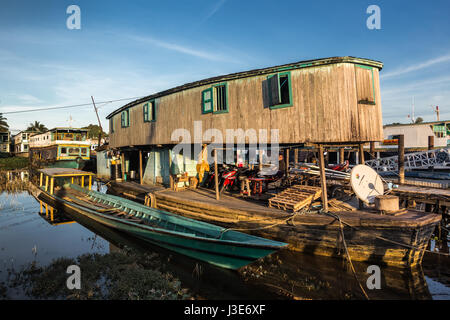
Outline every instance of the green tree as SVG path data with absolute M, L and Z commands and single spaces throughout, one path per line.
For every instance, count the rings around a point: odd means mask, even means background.
M 0 113 L 0 132 L 5 132 L 9 130 L 9 125 L 8 125 L 6 120 L 8 119 L 6 118 L 4 118 L 2 113 Z
M 45 125 L 39 122 L 40 121 L 35 121 L 34 123 L 30 123 L 28 128 L 26 129 L 29 131 L 36 131 L 40 133 L 42 133 L 48 131 L 48 130 Z
M 418 117 L 417 119 L 416 117 L 415 124 L 423 123 L 423 121 L 424 121 L 422 117 Z
M 105 132 L 100 130 L 100 128 L 98 125 L 90 124 L 86 127 L 83 127 L 83 129 L 88 129 L 88 138 L 94 139 L 98 139 L 100 132 L 101 131 L 101 133 L 102 137 L 106 137 L 107 135 Z

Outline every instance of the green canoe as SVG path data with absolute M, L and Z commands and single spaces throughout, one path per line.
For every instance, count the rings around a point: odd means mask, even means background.
M 287 245 L 284 243 L 250 235 L 192 219 L 149 207 L 123 198 L 86 189 L 74 184 L 67 184 L 53 195 L 42 190 L 39 198 L 53 203 L 56 208 L 61 207 L 68 212 L 75 211 L 103 224 L 165 248 L 209 263 L 223 268 L 238 269 Z

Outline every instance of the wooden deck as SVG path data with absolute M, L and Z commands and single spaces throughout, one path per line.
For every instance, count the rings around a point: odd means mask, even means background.
M 444 215 L 450 206 L 450 189 L 435 188 L 427 187 L 416 186 L 406 185 L 399 185 L 398 188 L 392 190 L 392 194 L 398 196 L 401 200 L 406 201 L 410 201 L 434 205 L 440 207 Z
M 122 194 L 126 195 L 131 195 L 137 200 L 143 201 L 146 193 L 151 193 L 155 195 L 158 208 L 172 211 L 178 208 L 180 214 L 184 210 L 189 211 L 194 209 L 196 210 L 189 213 L 202 219 L 202 213 L 212 216 L 208 220 L 218 219 L 219 215 L 226 220 L 233 223 L 249 221 L 256 219 L 262 224 L 285 220 L 294 214 L 281 209 L 268 207 L 267 203 L 241 199 L 233 196 L 225 195 L 221 195 L 220 200 L 216 200 L 214 190 L 199 188 L 194 190 L 190 189 L 176 192 L 170 189 L 157 186 L 140 185 L 132 182 L 127 182 L 123 183 L 114 183 L 113 188 L 117 190 L 122 190 Z M 352 211 L 332 212 L 338 214 L 345 222 L 358 227 L 371 224 L 378 227 L 387 226 L 407 227 L 412 225 L 419 226 L 429 223 L 437 219 L 436 215 L 425 214 L 422 212 L 414 210 L 410 210 L 404 214 L 396 216 L 381 215 L 377 212 L 366 210 L 356 210 Z M 316 213 L 309 213 L 294 216 L 293 222 L 315 224 L 332 224 L 337 221 L 333 217 Z M 141 192 L 139 196 L 136 191 Z M 132 189 L 135 193 L 131 193 Z

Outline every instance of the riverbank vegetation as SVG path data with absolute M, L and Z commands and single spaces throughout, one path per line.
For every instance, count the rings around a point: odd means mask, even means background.
M 7 157 L 5 158 L 0 158 L 0 171 L 11 170 L 28 168 L 29 160 L 27 157 Z
M 105 300 L 115 299 L 124 300 L 176 300 L 189 298 L 187 290 L 182 288 L 180 281 L 168 273 L 161 270 L 161 262 L 157 254 L 148 254 L 134 253 L 129 250 L 104 254 L 84 254 L 75 259 L 69 258 L 60 258 L 55 260 L 47 266 L 41 267 L 33 263 L 20 271 L 11 271 L 10 283 L 7 284 L 8 288 L 20 288 L 27 298 L 36 299 Z M 71 274 L 66 272 L 69 265 L 75 265 L 80 267 L 81 279 L 81 289 L 68 289 L 66 283 Z

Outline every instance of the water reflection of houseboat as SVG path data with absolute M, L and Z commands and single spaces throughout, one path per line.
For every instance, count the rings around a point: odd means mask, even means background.
M 81 169 L 85 166 L 87 161 L 90 160 L 90 143 L 87 139 L 88 129 L 70 128 L 55 128 L 43 133 L 34 135 L 30 137 L 30 163 L 34 166 L 74 168 Z

